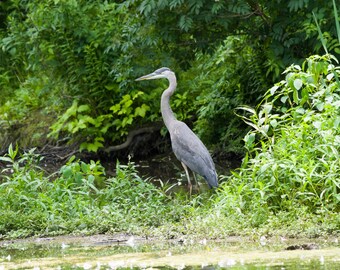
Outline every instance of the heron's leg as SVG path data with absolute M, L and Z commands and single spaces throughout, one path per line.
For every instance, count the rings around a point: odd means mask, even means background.
M 200 187 L 198 182 L 196 176 L 195 172 L 193 172 L 194 179 L 197 187 L 198 192 L 200 192 Z
M 192 185 L 191 183 L 189 174 L 187 166 L 182 162 L 181 163 L 186 173 L 187 178 L 188 180 L 188 184 L 190 192 L 190 196 L 192 192 Z

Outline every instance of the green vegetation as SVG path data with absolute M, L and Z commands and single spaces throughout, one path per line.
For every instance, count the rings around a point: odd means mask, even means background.
M 260 1 L 240 0 L 236 1 L 192 0 L 157 1 L 151 0 L 126 1 L 42 0 L 24 1 L 13 0 L 0 2 L 0 84 L 1 88 L 0 107 L 1 130 L 13 133 L 21 126 L 20 134 L 15 135 L 21 147 L 40 146 L 49 133 L 49 141 L 66 137 L 70 143 L 77 142 L 82 150 L 96 152 L 108 145 L 120 144 L 124 140 L 129 131 L 161 119 L 159 109 L 160 90 L 165 88 L 163 83 L 157 88 L 157 83 L 135 84 L 134 79 L 164 65 L 172 68 L 179 76 L 179 88 L 173 99 L 173 107 L 179 118 L 194 123 L 195 130 L 207 144 L 213 145 L 218 152 L 244 153 L 241 141 L 245 134 L 245 126 L 233 112 L 234 108 L 244 104 L 255 106 L 269 87 L 282 78 L 284 68 L 292 64 L 300 64 L 310 55 L 323 53 L 315 18 L 319 23 L 329 53 L 339 57 L 340 45 L 336 36 L 336 24 L 332 15 L 335 11 L 331 1 L 324 3 L 303 0 L 275 1 Z M 28 128 L 39 117 L 40 129 Z M 4 151 L 10 142 L 0 138 Z
M 146 226 L 157 225 L 162 222 L 163 213 L 170 207 L 164 207 L 167 201 L 166 196 L 157 188 L 141 179 L 136 173 L 132 165 L 125 166 L 117 164 L 116 176 L 112 178 L 105 178 L 105 171 L 99 163 L 92 162 L 88 164 L 71 159 L 67 164 L 63 166 L 55 180 L 44 176 L 42 169 L 36 166 L 39 159 L 32 150 L 16 160 L 18 152 L 10 147 L 8 155 L 0 159 L 7 162 L 11 165 L 3 171 L 5 180 L 1 185 L 1 202 L 0 235 L 16 237 L 31 235 L 36 233 L 49 235 L 79 231 L 92 232 L 105 232 L 111 229 L 129 231 L 142 222 Z
M 321 4 L 317 1 L 294 0 L 286 1 L 180 1 L 123 1 L 43 0 L 23 1 L 13 0 L 0 3 L 0 87 L 0 146 L 9 152 L 1 157 L 0 200 L 0 238 L 79 233 L 127 232 L 169 238 L 187 235 L 218 238 L 233 234 L 278 234 L 294 236 L 315 236 L 340 233 L 340 65 L 340 31 L 338 13 L 335 1 Z M 114 176 L 109 178 L 100 162 L 84 162 L 73 157 L 54 174 L 48 175 L 41 167 L 41 158 L 33 148 L 60 140 L 78 144 L 81 150 L 95 153 L 109 145 L 121 143 L 130 131 L 138 127 L 149 126 L 160 119 L 159 100 L 164 84 L 149 82 L 142 86 L 134 84 L 134 79 L 161 66 L 169 66 L 178 74 L 180 85 L 172 100 L 172 106 L 179 119 L 190 122 L 203 141 L 222 154 L 236 153 L 243 156 L 242 166 L 228 176 L 220 175 L 221 185 L 215 192 L 207 192 L 190 197 L 185 193 L 167 194 L 165 185 L 159 188 L 139 176 L 132 161 L 123 166 L 117 162 Z M 33 150 L 18 151 L 19 147 Z
M 276 233 L 288 235 L 299 235 L 318 236 L 324 234 L 339 233 L 340 223 L 340 182 L 339 178 L 340 172 L 340 100 L 339 83 L 336 78 L 340 73 L 340 67 L 332 64 L 333 57 L 327 55 L 322 57 L 316 56 L 308 58 L 302 66 L 294 65 L 285 70 L 286 78 L 270 89 L 257 110 L 247 107 L 238 108 L 251 114 L 241 116 L 254 129 L 245 136 L 245 141 L 248 151 L 241 168 L 225 179 L 215 194 L 205 193 L 189 198 L 180 193 L 170 195 L 139 177 L 131 162 L 126 166 L 117 164 L 115 177 L 106 178 L 104 168 L 97 162 L 84 163 L 73 158 L 61 168 L 55 179 L 49 179 L 38 166 L 39 158 L 32 150 L 18 158 L 18 149 L 9 148 L 8 154 L 0 159 L 11 166 L 2 171 L 4 180 L 0 186 L 0 234 L 4 237 L 19 237 L 37 234 L 47 235 L 79 232 L 96 233 L 123 231 L 134 233 L 156 235 L 169 238 L 187 234 L 205 237 L 220 238 L 231 234 Z

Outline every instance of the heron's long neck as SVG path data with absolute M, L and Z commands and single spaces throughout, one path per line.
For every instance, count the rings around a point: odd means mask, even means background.
M 170 130 L 170 126 L 173 121 L 177 119 L 176 118 L 170 106 L 170 98 L 176 89 L 177 83 L 175 75 L 173 75 L 168 79 L 169 81 L 169 86 L 163 93 L 161 99 L 161 111 L 164 123 L 166 123 L 165 124 L 169 131 Z

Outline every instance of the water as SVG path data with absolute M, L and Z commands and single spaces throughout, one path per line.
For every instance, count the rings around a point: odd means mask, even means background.
M 112 236 L 101 235 L 88 237 L 74 237 L 68 236 L 45 239 L 41 238 L 15 241 L 6 241 L 0 242 L 0 270 L 13 269 L 145 269 L 153 268 L 158 269 L 281 269 L 340 269 L 340 247 L 336 238 L 332 239 L 313 240 L 305 239 L 295 240 L 269 239 L 261 239 L 255 241 L 239 238 L 233 238 L 218 241 L 196 240 L 179 241 L 177 240 L 169 241 L 147 240 L 125 235 Z M 285 250 L 289 248 L 309 248 L 312 250 Z

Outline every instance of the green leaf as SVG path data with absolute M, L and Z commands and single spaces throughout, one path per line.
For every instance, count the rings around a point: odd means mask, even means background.
M 133 103 L 134 102 L 130 99 L 131 100 L 127 100 L 124 104 L 123 102 L 123 108 L 126 109 L 130 107 Z
M 93 125 L 96 125 L 96 122 L 91 116 L 87 115 L 80 115 L 78 116 L 79 122 L 84 123 L 89 123 Z
M 339 116 L 335 118 L 334 123 L 334 128 L 336 128 L 337 129 L 340 123 L 340 116 Z
M 296 104 L 299 104 L 299 101 L 298 92 L 295 88 L 293 91 L 293 99 Z
M 68 109 L 66 111 L 64 115 L 68 118 L 64 119 L 66 120 L 71 116 L 75 116 L 77 112 L 78 105 L 78 101 L 76 99 L 74 102 L 73 100 L 72 106 Z
M 81 162 L 81 166 L 82 172 L 87 173 L 89 170 L 89 165 L 84 162 Z
M 146 110 L 140 107 L 137 107 L 135 110 L 135 116 L 138 116 L 145 117 Z
M 14 161 L 9 157 L 0 157 L 0 161 L 8 162 L 12 163 Z
M 300 103 L 302 105 L 309 100 L 309 93 L 307 88 L 303 88 L 301 92 L 302 99 Z
M 74 133 L 80 129 L 84 129 L 88 127 L 87 126 L 85 122 L 86 121 L 80 120 L 77 125 L 73 131 L 73 133 Z
M 140 96 L 145 94 L 143 93 L 145 92 L 139 91 L 137 93 L 133 94 L 132 100 L 133 99 L 134 100 Z
M 132 123 L 133 119 L 131 115 L 129 116 L 127 116 L 123 118 L 122 123 L 122 127 L 126 127 L 124 126 L 129 125 Z
M 305 109 L 301 107 L 298 107 L 296 110 L 297 113 L 303 115 L 305 113 Z
M 192 26 L 193 22 L 192 18 L 189 17 L 185 15 L 182 15 L 180 18 L 179 23 L 179 27 L 183 30 L 187 32 Z
M 317 20 L 316 16 L 314 12 L 312 12 L 314 19 L 314 20 L 316 24 L 317 29 L 319 34 L 319 37 L 321 41 L 323 47 L 326 53 L 327 55 L 328 53 L 327 47 L 326 45 L 326 41 L 323 36 L 322 32 Z
M 13 147 L 12 143 L 11 143 L 8 148 L 8 155 L 12 160 L 13 162 L 18 152 L 18 145 L 16 145 L 16 149 L 14 150 L 13 151 Z
M 98 137 L 98 139 L 97 137 L 93 143 L 83 142 L 80 146 L 80 150 L 84 150 L 85 149 L 89 151 L 90 152 L 97 152 L 99 148 L 103 147 L 103 143 L 99 142 L 104 138 Z
M 239 109 L 247 111 L 255 115 L 256 114 L 256 110 L 250 107 L 246 106 L 240 106 L 235 109 Z
M 294 84 L 295 89 L 298 90 L 302 87 L 303 83 L 301 79 L 295 79 L 293 84 Z
M 254 134 L 256 133 L 249 133 L 245 136 L 244 140 L 247 148 L 249 149 L 253 148 L 254 143 L 256 135 Z
M 270 91 L 271 95 L 274 95 L 277 89 L 279 89 L 280 86 L 276 85 L 272 86 L 274 87 L 271 87 L 269 91 Z
M 137 107 L 135 110 L 135 114 L 133 115 L 137 116 L 140 116 L 144 118 L 146 113 L 149 109 L 149 106 L 145 104 L 144 103 L 141 107 Z
M 335 1 L 336 0 L 333 0 L 333 7 L 336 28 L 337 31 L 338 41 L 340 45 L 340 25 L 338 15 L 337 7 Z M 338 54 L 340 51 L 340 49 L 338 53 L 337 51 Z
M 288 98 L 288 96 L 282 96 L 280 99 L 280 100 L 282 103 L 286 103 L 286 102 Z
M 121 120 L 117 118 L 117 119 L 114 120 L 112 124 L 115 126 L 116 126 L 116 130 L 120 129 L 122 126 L 122 121 Z
M 119 103 L 125 103 L 131 101 L 131 96 L 129 94 L 125 94 L 127 95 L 124 95 L 121 102 Z
M 274 128 L 276 128 L 278 125 L 278 123 L 276 119 L 274 119 L 270 121 L 270 125 Z
M 108 90 L 112 90 L 117 86 L 115 84 L 111 84 L 109 85 L 105 85 L 105 88 Z
M 65 167 L 62 169 L 62 173 L 63 177 L 67 179 L 68 178 L 69 178 L 73 176 L 72 168 L 68 166 L 66 167 Z
M 121 105 L 120 104 L 116 104 L 112 106 L 111 105 L 110 110 L 114 113 L 118 113 L 116 112 L 120 111 Z
M 313 124 L 314 127 L 319 130 L 321 129 L 322 123 L 321 121 L 314 121 Z
M 263 105 L 263 110 L 265 114 L 269 114 L 271 111 L 273 107 L 273 105 L 268 103 Z
M 324 107 L 324 102 L 321 102 L 317 104 L 316 107 L 319 111 L 323 111 Z
M 112 125 L 111 123 L 109 124 L 107 124 L 100 129 L 100 132 L 104 134 L 105 134 Z
M 80 105 L 77 110 L 79 112 L 89 111 L 90 109 L 89 105 Z

